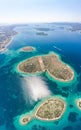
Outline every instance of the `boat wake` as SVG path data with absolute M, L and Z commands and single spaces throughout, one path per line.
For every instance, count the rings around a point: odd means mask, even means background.
M 62 49 L 54 45 L 53 47 L 58 50 L 61 51 L 62 51 Z

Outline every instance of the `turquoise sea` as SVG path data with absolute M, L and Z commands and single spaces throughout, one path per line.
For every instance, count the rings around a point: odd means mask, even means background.
M 47 23 L 45 24 L 31 24 L 19 26 L 14 29 L 19 33 L 14 37 L 14 38 L 10 45 L 8 47 L 4 52 L 0 52 L 0 130 L 81 130 L 81 112 L 76 105 L 76 99 L 81 98 L 81 33 L 78 31 L 73 31 L 73 32 L 69 30 L 69 25 L 63 24 L 56 24 L 52 23 L 48 24 Z M 54 52 L 59 55 L 59 58 L 64 62 L 71 66 L 75 73 L 75 78 L 70 82 L 65 83 L 55 80 L 52 79 L 45 74 L 36 75 L 34 76 L 27 75 L 22 74 L 17 71 L 17 65 L 22 61 L 33 56 L 48 54 L 50 52 Z M 41 121 L 36 119 L 33 119 L 28 125 L 24 126 L 20 125 L 19 123 L 19 119 L 20 115 L 24 114 L 24 113 L 32 111 L 39 102 L 45 97 L 51 96 L 59 96 L 64 99 L 67 105 L 66 110 L 62 117 L 59 120 L 50 122 Z M 36 48 L 36 50 L 32 52 L 23 52 L 19 49 L 26 46 L 32 46 Z M 37 32 L 44 32 L 48 35 L 37 35 Z

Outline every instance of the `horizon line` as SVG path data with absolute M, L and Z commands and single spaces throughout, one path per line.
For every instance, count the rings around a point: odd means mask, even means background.
M 4 22 L 2 23 L 1 21 L 0 25 L 3 24 L 3 25 L 8 24 L 42 24 L 49 23 L 47 24 L 54 23 L 76 23 L 81 24 L 81 22 L 79 21 L 51 21 L 49 22 L 13 22 L 7 23 L 9 22 Z

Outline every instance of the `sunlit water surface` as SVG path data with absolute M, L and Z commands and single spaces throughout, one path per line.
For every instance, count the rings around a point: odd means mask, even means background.
M 8 48 L 5 52 L 1 52 L 0 55 L 0 130 L 69 130 L 81 130 L 81 112 L 77 107 L 75 102 L 78 97 L 81 97 L 81 34 L 78 32 L 72 32 L 67 29 L 67 26 L 64 26 L 64 28 L 59 28 L 61 27 L 60 23 L 59 25 L 51 24 L 42 24 L 38 25 L 34 24 L 30 24 L 27 26 L 18 27 L 15 29 L 18 33 L 18 35 L 16 35 L 12 42 L 8 47 Z M 75 72 L 75 76 L 74 80 L 68 83 L 64 83 L 54 80 L 53 80 L 49 77 L 47 75 L 43 74 L 36 76 L 36 75 L 32 77 L 18 73 L 17 68 L 18 63 L 27 58 L 38 55 L 42 55 L 47 54 L 52 51 L 53 51 L 59 55 L 61 60 L 68 64 L 72 67 Z M 20 115 L 26 112 L 30 112 L 42 98 L 49 96 L 50 95 L 61 96 L 65 100 L 67 104 L 67 108 L 64 114 L 60 120 L 49 122 L 48 123 L 44 121 L 36 120 L 35 119 L 30 122 L 27 126 L 23 126 L 19 124 L 18 120 L 16 118 Z M 36 35 L 37 30 L 35 29 L 38 27 L 50 28 L 48 29 L 50 30 L 45 32 L 49 35 Z M 25 46 L 32 46 L 36 48 L 36 51 L 30 52 L 21 52 L 20 49 L 21 48 Z

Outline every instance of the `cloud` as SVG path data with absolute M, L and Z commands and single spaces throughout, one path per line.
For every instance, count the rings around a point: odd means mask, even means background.
M 48 88 L 47 84 L 46 83 L 42 77 L 31 76 L 31 77 L 25 78 L 24 77 L 22 86 L 23 92 L 23 94 L 26 101 L 27 101 L 28 98 L 30 101 L 38 101 L 38 100 L 50 95 L 51 93 L 51 92 Z

